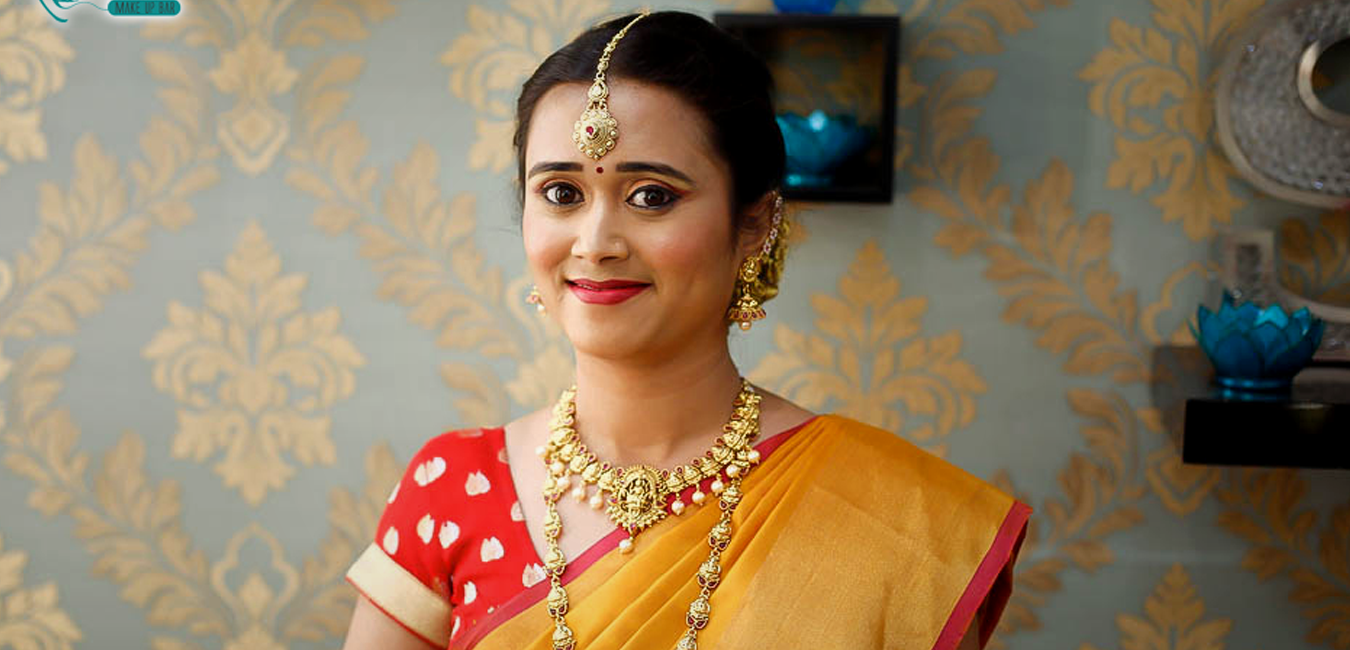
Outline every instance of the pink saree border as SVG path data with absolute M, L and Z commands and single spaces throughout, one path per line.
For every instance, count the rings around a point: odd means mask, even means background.
M 979 565 L 934 644 L 933 650 L 956 650 L 972 619 L 1008 564 L 1013 560 L 1025 535 L 1025 526 L 1032 511 L 1030 507 L 1015 500 L 999 529 L 990 548 Z M 992 632 L 1006 603 L 1006 598 L 994 604 L 992 609 L 986 612 L 986 620 L 981 621 L 982 629 L 975 631 L 980 637 L 980 647 L 984 646 Z
M 499 626 L 544 599 L 550 588 L 548 580 L 543 580 L 516 595 L 470 629 L 466 630 L 464 635 L 450 644 L 449 648 L 456 650 L 469 650 Z M 617 547 L 619 543 L 627 534 L 623 529 L 618 528 L 599 540 L 569 564 L 561 577 L 561 582 L 566 585 L 582 574 L 598 560 Z M 767 439 L 754 446 L 765 460 L 793 434 L 822 417 L 818 413 L 806 420 Z

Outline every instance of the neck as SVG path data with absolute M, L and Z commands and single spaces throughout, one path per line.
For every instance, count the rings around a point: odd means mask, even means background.
M 619 465 L 642 463 L 661 468 L 668 468 L 689 461 L 709 449 L 733 413 L 733 402 L 741 388 L 739 373 L 723 340 L 721 345 L 703 348 L 706 352 L 699 354 L 694 346 L 682 348 L 681 354 L 637 366 L 625 360 L 608 359 L 577 353 L 576 427 L 585 444 L 603 460 Z

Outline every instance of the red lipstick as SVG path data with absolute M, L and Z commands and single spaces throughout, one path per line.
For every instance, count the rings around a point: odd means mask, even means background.
M 642 282 L 631 280 L 616 280 L 596 281 L 583 278 L 567 281 L 568 288 L 582 302 L 593 304 L 611 305 L 620 303 L 642 292 L 650 285 Z

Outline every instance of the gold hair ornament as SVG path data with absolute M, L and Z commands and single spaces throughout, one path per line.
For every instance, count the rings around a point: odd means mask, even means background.
M 784 202 L 781 193 L 775 195 L 771 227 L 760 252 L 746 259 L 740 268 L 737 283 L 740 293 L 737 303 L 728 311 L 727 318 L 731 321 L 737 323 L 743 331 L 748 331 L 754 321 L 765 318 L 766 314 L 760 302 L 752 293 L 753 285 L 759 274 L 761 260 L 770 260 L 772 248 L 778 237 L 783 218 Z
M 649 13 L 644 11 L 616 33 L 606 46 L 599 59 L 594 81 L 588 92 L 588 105 L 574 125 L 573 139 L 580 151 L 587 156 L 597 161 L 614 148 L 619 135 L 617 122 L 608 111 L 607 100 L 609 92 L 605 76 L 613 50 L 634 24 Z

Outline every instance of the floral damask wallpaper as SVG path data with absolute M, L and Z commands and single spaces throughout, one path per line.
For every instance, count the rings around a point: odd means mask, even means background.
M 522 301 L 529 286 L 515 224 L 509 141 L 513 93 L 537 61 L 589 24 L 637 6 L 603 0 L 492 0 L 479 4 L 401 0 L 185 0 L 178 19 L 134 22 L 76 9 L 58 24 L 38 0 L 0 1 L 0 648 L 272 649 L 338 647 L 354 597 L 341 575 L 368 541 L 391 485 L 421 441 L 448 428 L 496 424 L 551 401 L 570 378 L 567 342 Z M 1259 0 L 846 0 L 837 11 L 902 15 L 896 202 L 887 206 L 801 205 L 786 281 L 766 320 L 732 342 L 746 375 L 815 409 L 840 412 L 889 429 L 999 484 L 1037 508 L 1011 602 L 993 647 L 1091 650 L 1350 649 L 1350 472 L 1183 466 L 1179 456 L 1181 398 L 1204 384 L 1208 365 L 1190 349 L 1185 320 L 1212 289 L 1214 239 L 1229 225 L 1276 229 L 1282 282 L 1305 296 L 1350 305 L 1350 212 L 1319 213 L 1257 196 L 1215 148 L 1211 106 L 1216 61 Z M 701 12 L 768 9 L 768 1 L 681 1 L 668 6 Z M 827 86 L 841 103 L 867 94 L 848 81 Z

